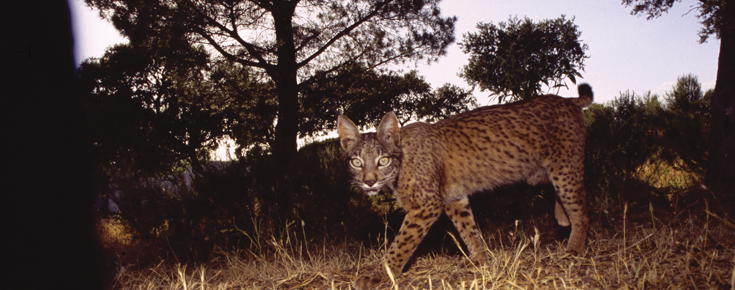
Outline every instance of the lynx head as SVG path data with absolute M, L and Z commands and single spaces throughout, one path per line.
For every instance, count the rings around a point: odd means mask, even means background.
M 359 187 L 368 195 L 376 195 L 385 185 L 393 190 L 399 173 L 401 152 L 398 120 L 393 112 L 389 112 L 383 118 L 375 133 L 369 133 L 361 134 L 355 124 L 345 116 L 339 115 L 337 124 L 342 150 L 342 157 L 352 177 L 352 182 Z

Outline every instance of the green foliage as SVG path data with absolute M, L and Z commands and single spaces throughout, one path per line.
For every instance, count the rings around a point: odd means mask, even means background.
M 585 111 L 587 126 L 587 137 L 585 165 L 587 188 L 605 192 L 620 192 L 616 187 L 621 185 L 627 179 L 632 179 L 636 172 L 642 165 L 659 161 L 664 161 L 674 168 L 701 175 L 705 172 L 708 154 L 709 112 L 711 91 L 704 94 L 695 76 L 681 76 L 672 91 L 666 95 L 664 104 L 658 100 L 658 96 L 648 93 L 641 95 L 628 92 L 622 94 L 606 105 L 594 104 Z
M 174 57 L 165 52 L 154 50 L 144 46 L 118 45 L 106 51 L 105 56 L 98 60 L 91 59 L 84 62 L 78 71 L 87 95 L 86 99 L 88 118 L 103 169 L 109 173 L 121 172 L 136 172 L 149 176 L 165 173 L 182 162 L 192 165 L 197 171 L 201 170 L 199 163 L 208 159 L 211 151 L 217 148 L 220 140 L 226 136 L 234 136 L 242 147 L 269 142 L 267 133 L 271 130 L 276 105 L 270 92 L 270 86 L 253 81 L 247 69 L 224 62 L 208 64 L 208 55 L 199 48 L 179 49 L 174 52 L 179 55 Z
M 299 201 L 295 205 L 293 210 L 297 212 L 296 216 L 306 224 L 309 232 L 326 239 L 333 237 L 356 236 L 367 226 L 367 222 L 377 214 L 373 206 L 373 201 L 350 183 L 348 173 L 343 166 L 340 144 L 338 138 L 334 138 L 320 142 L 312 143 L 303 147 L 299 151 L 299 162 L 292 174 L 298 177 L 299 189 L 295 191 L 294 198 Z
M 679 78 L 673 89 L 664 96 L 666 106 L 664 114 L 666 124 L 661 133 L 660 143 L 663 150 L 661 157 L 678 169 L 698 174 L 705 174 L 708 162 L 709 138 L 711 121 L 710 108 L 713 90 L 703 92 L 696 76 L 690 74 Z M 678 167 L 674 160 L 680 160 L 685 164 Z
M 711 156 L 705 182 L 708 187 L 717 192 L 731 192 L 735 184 L 735 143 L 735 121 L 732 117 L 732 113 L 735 109 L 735 58 L 732 54 L 735 50 L 735 2 L 726 0 L 699 0 L 697 6 L 691 10 L 699 10 L 698 18 L 702 20 L 702 28 L 699 33 L 701 43 L 706 42 L 710 35 L 715 35 L 720 40 L 720 52 L 718 63 L 717 84 L 712 96 L 710 141 L 709 149 Z M 625 6 L 634 6 L 631 14 L 647 13 L 649 20 L 660 16 L 673 6 L 675 2 L 681 2 L 681 0 L 622 0 Z
M 302 118 L 309 119 L 311 115 L 301 115 L 300 89 L 303 84 L 308 84 L 321 73 L 335 71 L 343 67 L 359 64 L 374 68 L 385 64 L 425 59 L 432 62 L 446 52 L 446 48 L 454 39 L 454 17 L 443 18 L 440 14 L 438 1 L 317 1 L 189 1 L 85 0 L 88 5 L 100 10 L 100 14 L 110 19 L 118 30 L 130 39 L 132 44 L 158 49 L 175 51 L 183 47 L 202 44 L 219 59 L 237 63 L 260 74 L 258 78 L 273 86 L 278 105 L 273 140 L 269 145 L 278 162 L 285 166 L 296 152 L 296 141 L 300 125 Z
M 719 0 L 699 0 L 698 4 L 695 8 L 699 10 L 698 18 L 702 19 L 703 28 L 699 31 L 700 39 L 700 43 L 706 42 L 709 36 L 714 34 L 719 40 L 720 36 L 720 27 L 722 26 L 725 15 L 724 10 L 725 1 Z M 647 14 L 647 20 L 659 17 L 668 11 L 673 6 L 675 2 L 681 2 L 681 0 L 623 0 L 622 2 L 626 7 L 633 6 L 631 14 L 635 15 L 640 14 Z
M 251 182 L 246 176 L 247 168 L 238 163 L 210 163 L 203 165 L 203 175 L 187 174 L 170 175 L 163 178 L 148 178 L 132 175 L 115 177 L 118 193 L 112 197 L 119 209 L 119 217 L 134 234 L 134 238 L 142 241 L 163 258 L 184 262 L 192 260 L 202 261 L 207 260 L 215 247 L 227 248 L 248 247 L 252 244 L 239 240 L 238 233 L 231 230 L 236 228 L 252 233 L 257 227 L 259 197 L 250 190 Z
M 401 122 L 405 123 L 411 119 L 433 121 L 445 118 L 477 106 L 475 99 L 470 93 L 458 87 L 447 84 L 432 92 L 428 83 L 414 70 L 402 75 L 389 71 L 380 71 L 360 65 L 343 67 L 339 70 L 321 75 L 303 88 L 302 96 L 303 119 L 300 125 L 301 136 L 311 136 L 326 131 L 331 131 L 336 128 L 335 113 L 339 112 L 350 117 L 357 125 L 366 127 L 377 125 L 384 114 L 390 111 L 395 111 Z
M 402 109 L 401 115 L 405 116 L 407 112 L 414 112 L 412 118 L 432 123 L 445 119 L 463 112 L 474 108 L 478 106 L 476 99 L 472 96 L 471 91 L 466 91 L 457 86 L 446 83 L 427 96 L 413 102 L 409 100 L 408 104 L 414 104 L 415 106 L 411 108 Z
M 335 139 L 303 146 L 285 180 L 292 182 L 290 197 L 291 201 L 287 210 L 282 206 L 269 207 L 268 200 L 273 191 L 269 186 L 274 178 L 268 175 L 274 165 L 272 156 L 254 151 L 245 158 L 231 162 L 210 162 L 203 165 L 203 173 L 171 175 L 164 178 L 145 178 L 133 175 L 118 176 L 115 181 L 118 192 L 113 199 L 120 209 L 119 216 L 138 239 L 143 241 L 159 253 L 162 258 L 176 259 L 181 262 L 206 260 L 216 247 L 227 249 L 249 249 L 257 255 L 269 250 L 266 243 L 271 237 L 280 238 L 296 230 L 308 233 L 309 239 L 328 240 L 361 237 L 369 223 L 378 216 L 371 198 L 354 190 L 342 165 L 339 142 Z
M 274 91 L 274 87 L 272 83 L 259 80 L 252 70 L 239 64 L 226 61 L 214 61 L 211 65 L 211 71 L 207 72 L 207 81 L 196 83 L 199 87 L 199 93 L 188 98 L 189 102 L 222 111 L 227 112 L 228 130 L 229 136 L 238 146 L 236 155 L 241 156 L 248 150 L 255 146 L 263 148 L 271 146 L 274 141 L 274 130 L 273 121 L 276 117 L 278 110 L 278 103 Z
M 453 41 L 454 17 L 444 18 L 440 16 L 439 1 L 395 1 L 381 2 L 359 1 L 286 1 L 258 2 L 238 0 L 232 1 L 177 1 L 85 0 L 88 5 L 100 10 L 100 14 L 111 20 L 117 29 L 130 38 L 132 43 L 161 43 L 172 36 L 184 36 L 187 43 L 205 43 L 215 49 L 223 58 L 249 66 L 270 70 L 278 70 L 279 63 L 275 60 L 281 59 L 283 50 L 293 53 L 297 66 L 312 69 L 336 68 L 353 63 L 366 63 L 372 66 L 387 62 L 427 58 L 431 60 L 444 53 L 447 45 Z
M 610 191 L 616 192 L 615 186 L 633 175 L 638 167 L 650 160 L 658 151 L 655 143 L 656 125 L 661 122 L 659 113 L 660 103 L 656 95 L 651 95 L 650 92 L 641 96 L 630 92 L 625 92 L 618 96 L 608 105 L 594 104 L 584 111 L 587 125 L 587 137 L 585 163 L 585 180 L 590 190 L 606 192 Z
M 622 3 L 627 7 L 632 5 L 634 6 L 631 14 L 648 13 L 647 19 L 652 19 L 660 16 L 671 8 L 675 2 L 681 2 L 681 0 L 623 0 Z
M 558 18 L 545 20 L 535 23 L 527 17 L 522 20 L 512 16 L 507 22 L 501 22 L 497 25 L 490 23 L 481 23 L 477 25 L 478 32 L 465 34 L 461 45 L 463 52 L 470 55 L 469 63 L 463 67 L 461 75 L 470 84 L 492 92 L 498 97 L 499 102 L 520 100 L 541 93 L 542 84 L 550 88 L 566 86 L 565 78 L 576 84 L 576 77 L 581 77 L 580 71 L 584 69 L 585 52 L 589 47 L 579 41 L 580 33 L 573 21 L 562 16 Z
M 413 101 L 430 93 L 431 87 L 414 71 L 401 75 L 394 72 L 373 70 L 361 65 L 342 67 L 340 70 L 323 74 L 316 78 L 303 89 L 304 98 L 302 107 L 307 109 L 302 127 L 310 128 L 301 131 L 310 135 L 328 130 L 334 130 L 336 125 L 336 112 L 352 117 L 358 125 L 366 125 L 378 122 L 384 113 L 393 110 L 400 111 L 404 107 L 411 106 Z
M 201 65 L 206 56 L 203 52 L 195 50 L 187 52 L 192 56 L 188 62 L 175 64 L 151 57 L 144 49 L 123 45 L 119 45 L 110 49 L 100 61 L 88 60 L 80 66 L 80 75 L 87 97 L 87 104 L 88 121 L 94 134 L 94 141 L 103 165 L 108 171 L 131 170 L 150 175 L 170 169 L 183 160 L 196 161 L 207 156 L 206 152 L 216 147 L 216 139 L 224 134 L 223 116 L 206 108 L 184 102 L 179 97 L 176 80 L 191 77 L 186 67 Z

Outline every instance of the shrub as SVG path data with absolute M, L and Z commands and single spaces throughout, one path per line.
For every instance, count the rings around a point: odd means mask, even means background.
M 646 94 L 638 96 L 633 93 L 627 92 L 622 94 L 607 105 L 594 104 L 584 111 L 587 125 L 587 140 L 585 154 L 585 182 L 588 190 L 598 194 L 620 193 L 623 191 L 616 187 L 620 185 L 627 179 L 631 178 L 638 168 L 647 162 L 658 153 L 659 149 L 656 145 L 656 135 L 657 129 L 661 122 L 660 113 L 660 103 L 656 95 Z
M 342 168 L 339 143 L 336 139 L 306 145 L 299 151 L 298 158 L 286 172 L 288 184 L 281 184 L 279 189 L 274 189 L 270 155 L 257 152 L 237 161 L 205 163 L 202 174 L 187 173 L 159 178 L 141 177 L 132 175 L 115 177 L 118 194 L 113 199 L 118 206 L 120 219 L 132 233 L 134 238 L 151 248 L 163 258 L 174 259 L 181 262 L 207 260 L 215 248 L 232 249 L 247 248 L 257 255 L 267 250 L 266 242 L 269 237 L 279 238 L 298 228 L 298 232 L 322 239 L 351 238 L 361 235 L 380 214 L 373 205 L 377 201 L 353 189 L 346 172 Z M 287 199 L 287 204 L 267 203 Z M 274 198 L 269 195 L 283 194 L 282 199 Z

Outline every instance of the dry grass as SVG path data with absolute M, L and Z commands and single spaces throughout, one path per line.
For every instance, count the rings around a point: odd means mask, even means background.
M 133 237 L 118 219 L 114 218 L 104 218 L 97 221 L 96 228 L 98 243 L 104 255 L 103 259 L 108 262 L 113 262 L 118 265 L 132 265 L 144 263 L 146 259 L 150 254 L 145 245 L 138 241 L 133 239 Z
M 735 224 L 726 205 L 710 192 L 697 186 L 698 178 L 661 164 L 652 164 L 641 168 L 635 177 L 662 192 L 670 192 L 668 202 L 639 200 L 592 214 L 587 251 L 582 257 L 565 254 L 563 241 L 557 240 L 551 221 L 525 221 L 526 226 L 498 226 L 492 235 L 484 235 L 489 244 L 487 248 L 490 258 L 485 265 L 474 265 L 462 255 L 430 254 L 419 257 L 402 275 L 380 285 L 379 289 L 677 289 L 735 289 Z M 290 232 L 282 239 L 265 239 L 253 232 L 248 236 L 257 238 L 261 248 L 257 250 L 219 251 L 211 261 L 201 264 L 178 264 L 167 260 L 152 264 L 143 262 L 144 246 L 134 241 L 121 224 L 113 219 L 103 219 L 98 226 L 101 247 L 110 261 L 115 261 L 111 289 L 351 289 L 350 284 L 358 275 L 379 266 L 385 243 L 376 249 L 364 247 L 357 243 L 342 242 L 309 244 L 307 233 Z
M 461 255 L 428 255 L 419 257 L 413 265 L 393 282 L 389 281 L 380 286 L 381 289 L 735 289 L 735 226 L 732 220 L 716 210 L 707 199 L 697 199 L 691 206 L 677 212 L 653 207 L 624 208 L 611 228 L 605 228 L 598 222 L 592 224 L 586 253 L 579 257 L 564 254 L 562 241 L 542 237 L 554 233 L 539 233 L 533 228 L 515 238 L 498 237 L 498 233 L 488 240 L 493 241 L 488 250 L 491 259 L 484 265 L 473 265 Z M 268 254 L 257 254 L 251 251 L 219 252 L 216 258 L 205 264 L 176 264 L 163 261 L 151 267 L 127 267 L 119 263 L 113 287 L 117 289 L 350 289 L 350 283 L 358 274 L 378 266 L 382 251 L 346 243 L 311 245 L 306 243 L 303 234 L 294 233 L 281 240 L 271 239 L 267 241 Z M 125 237 L 124 233 L 117 232 L 118 237 Z M 515 242 L 502 244 L 503 240 Z

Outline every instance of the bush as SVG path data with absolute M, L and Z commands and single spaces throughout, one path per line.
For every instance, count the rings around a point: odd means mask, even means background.
M 708 161 L 709 138 L 710 128 L 710 107 L 713 90 L 703 92 L 697 78 L 691 75 L 681 76 L 672 90 L 665 95 L 665 109 L 663 114 L 665 121 L 665 126 L 661 128 L 660 145 L 662 149 L 661 158 L 670 165 L 680 170 L 700 175 L 706 172 Z
M 585 182 L 587 187 L 597 198 L 605 200 L 615 196 L 619 202 L 638 198 L 623 196 L 628 190 L 623 189 L 637 183 L 635 179 L 649 174 L 640 171 L 668 168 L 688 173 L 700 178 L 706 170 L 709 128 L 709 108 L 712 91 L 703 93 L 695 76 L 689 75 L 680 77 L 672 91 L 666 94 L 663 103 L 658 100 L 658 96 L 648 93 L 641 95 L 625 92 L 608 104 L 594 104 L 585 111 L 587 126 L 587 138 L 585 162 Z M 691 184 L 678 182 L 679 185 Z M 666 184 L 658 180 L 657 184 Z M 667 164 L 662 167 L 662 162 Z
M 371 199 L 350 183 L 350 178 L 347 172 L 343 167 L 341 156 L 341 150 L 338 139 L 332 139 L 321 142 L 313 143 L 305 146 L 299 150 L 299 165 L 293 174 L 300 178 L 297 202 L 294 206 L 294 210 L 298 211 L 298 215 L 315 235 L 326 239 L 330 236 L 348 236 L 352 237 L 365 228 L 370 218 L 377 215 Z
M 309 234 L 310 239 L 338 239 L 359 237 L 381 215 L 374 206 L 374 200 L 353 189 L 346 172 L 342 167 L 339 144 L 336 139 L 306 145 L 299 151 L 298 158 L 286 172 L 288 184 L 280 184 L 277 190 L 273 184 L 271 155 L 258 152 L 234 162 L 205 162 L 203 173 L 199 174 L 188 173 L 157 178 L 131 176 L 119 176 L 115 178 L 118 194 L 113 199 L 119 208 L 119 216 L 136 240 L 142 241 L 162 258 L 174 259 L 181 262 L 207 260 L 214 249 L 249 249 L 255 254 L 260 255 L 267 251 L 266 241 L 271 237 L 280 238 L 299 227 L 298 233 Z M 287 204 L 278 204 L 283 199 L 289 200 Z M 284 195 L 279 198 L 267 195 Z
M 244 178 L 239 178 L 238 164 L 235 163 L 222 168 L 208 164 L 205 168 L 206 176 L 197 176 L 190 174 L 184 174 L 177 176 L 169 176 L 165 179 L 156 178 L 134 177 L 115 178 L 119 193 L 114 200 L 119 208 L 119 216 L 128 229 L 132 232 L 134 239 L 141 241 L 162 258 L 185 262 L 191 260 L 207 260 L 215 246 L 224 247 L 244 246 L 237 239 L 231 240 L 232 235 L 226 229 L 239 225 L 247 229 L 252 229 L 249 220 L 253 217 L 251 205 L 252 198 L 247 196 L 247 191 L 242 190 Z
M 608 105 L 594 104 L 584 111 L 587 125 L 587 135 L 585 155 L 585 182 L 588 190 L 598 194 L 621 193 L 616 187 L 632 176 L 640 166 L 649 161 L 660 150 L 656 145 L 655 133 L 661 121 L 659 113 L 660 103 L 655 95 L 648 93 L 638 97 L 634 93 L 626 92 L 617 97 Z

